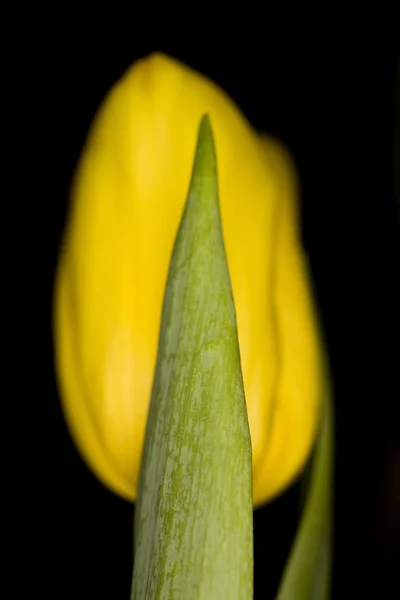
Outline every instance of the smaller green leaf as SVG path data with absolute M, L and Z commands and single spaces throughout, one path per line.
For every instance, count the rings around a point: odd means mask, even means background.
M 314 451 L 305 505 L 297 533 L 284 571 L 276 600 L 327 600 L 330 596 L 330 589 L 332 550 L 332 486 L 333 464 L 333 411 L 328 372 L 326 368 L 325 386 L 319 434 Z
M 157 361 L 140 475 L 135 518 L 135 543 L 132 600 L 251 600 L 253 595 L 252 472 L 251 445 L 242 378 L 234 304 L 222 233 L 218 195 L 216 159 L 212 133 L 208 117 L 201 122 L 189 194 L 174 247 L 165 295 Z

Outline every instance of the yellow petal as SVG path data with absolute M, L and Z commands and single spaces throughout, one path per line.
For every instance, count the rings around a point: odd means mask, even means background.
M 106 485 L 126 499 L 134 500 L 156 356 L 163 295 L 173 244 L 188 190 L 199 119 L 207 112 L 213 124 L 217 152 L 222 223 L 237 315 L 241 360 L 252 441 L 255 503 L 264 502 L 284 488 L 300 470 L 310 451 L 318 419 L 319 351 L 313 311 L 300 244 L 297 238 L 296 200 L 291 166 L 273 141 L 262 141 L 231 100 L 211 81 L 166 56 L 157 54 L 135 63 L 106 98 L 93 123 L 76 174 L 72 195 L 72 207 L 55 285 L 55 352 L 62 404 L 69 429 L 86 462 Z
M 316 436 L 323 380 L 322 375 L 321 347 L 318 332 L 318 325 L 311 291 L 306 257 L 302 249 L 298 224 L 298 195 L 295 168 L 281 144 L 265 137 L 262 141 L 266 162 L 275 170 L 276 178 L 280 182 L 278 195 L 279 209 L 277 217 L 275 283 L 272 297 L 274 305 L 277 328 L 277 340 L 278 372 L 270 435 L 263 454 L 262 464 L 255 470 L 253 478 L 253 501 L 256 506 L 271 499 L 284 489 L 300 472 L 309 455 Z

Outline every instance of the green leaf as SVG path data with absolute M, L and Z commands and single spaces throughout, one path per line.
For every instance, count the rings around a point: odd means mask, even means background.
M 135 518 L 135 556 L 131 599 L 250 600 L 253 596 L 252 476 L 251 447 L 241 370 L 235 311 L 222 233 L 218 195 L 216 159 L 212 132 L 208 117 L 201 121 L 189 193 L 173 251 L 164 302 L 157 361 L 144 447 Z
M 305 505 L 297 533 L 285 568 L 276 600 L 327 600 L 330 596 L 330 592 L 332 540 L 332 487 L 333 465 L 333 411 L 328 372 L 325 368 L 326 375 L 320 427 L 318 437 L 314 451 L 308 488 Z

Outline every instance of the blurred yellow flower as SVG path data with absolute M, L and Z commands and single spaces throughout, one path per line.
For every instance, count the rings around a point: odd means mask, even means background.
M 299 238 L 296 174 L 289 157 L 279 143 L 256 133 L 232 101 L 211 81 L 167 56 L 156 54 L 135 63 L 109 93 L 100 109 L 91 128 L 77 171 L 72 191 L 72 206 L 56 277 L 54 303 L 55 359 L 63 410 L 71 435 L 88 465 L 105 485 L 126 499 L 134 501 L 157 349 L 162 303 L 172 248 L 188 190 L 200 117 L 207 112 L 210 116 L 216 141 L 222 223 L 237 315 L 240 351 L 253 453 L 253 500 L 255 506 L 272 499 L 296 478 L 310 453 L 318 425 L 321 389 L 321 353 L 315 311 L 308 280 L 306 259 Z

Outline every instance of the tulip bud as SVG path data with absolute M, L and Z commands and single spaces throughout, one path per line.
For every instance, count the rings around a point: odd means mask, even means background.
M 299 235 L 296 178 L 290 159 L 276 141 L 258 135 L 228 97 L 210 81 L 168 57 L 157 54 L 135 63 L 107 96 L 91 127 L 73 183 L 71 212 L 60 257 L 55 286 L 55 357 L 62 404 L 68 428 L 85 461 L 104 484 L 126 499 L 134 501 L 155 366 L 163 297 L 173 246 L 189 186 L 199 119 L 207 112 L 211 117 L 217 148 L 222 226 L 236 310 L 242 371 L 252 443 L 253 467 L 253 501 L 256 506 L 276 496 L 300 473 L 315 439 L 319 416 L 321 392 L 321 353 L 314 307 L 307 277 L 307 266 Z

